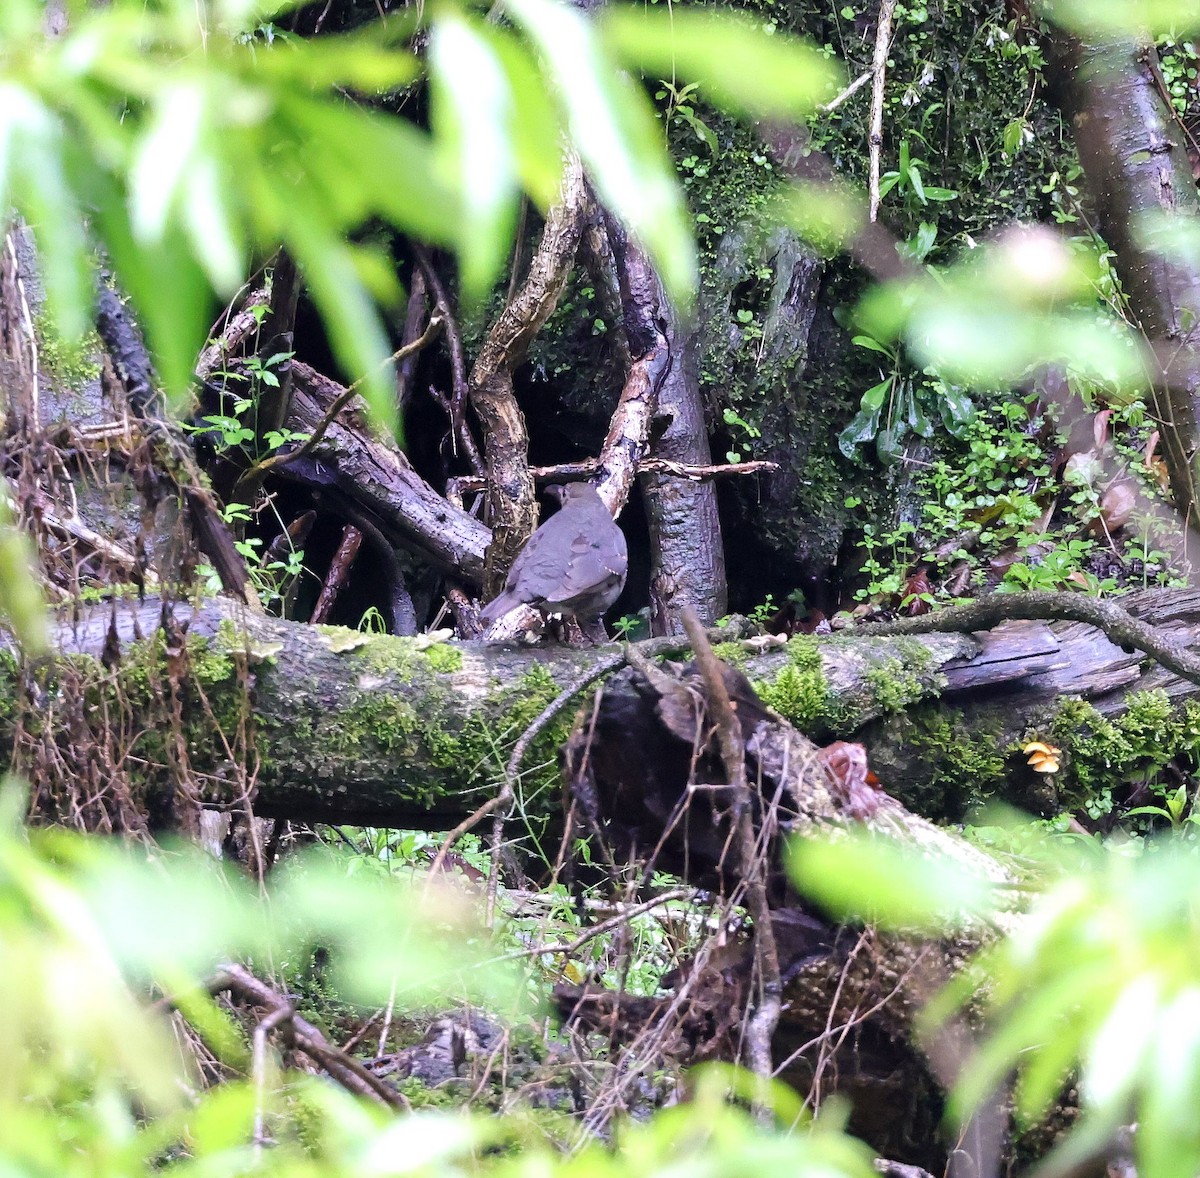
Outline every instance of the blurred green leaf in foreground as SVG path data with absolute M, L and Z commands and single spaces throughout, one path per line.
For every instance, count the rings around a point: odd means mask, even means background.
M 1041 847 L 1042 879 L 1034 884 L 1026 912 L 1011 912 L 1011 896 L 939 859 L 914 853 L 905 855 L 869 837 L 794 844 L 790 863 L 799 888 L 845 918 L 864 919 L 906 935 L 942 936 L 967 920 L 983 921 L 1002 912 L 1007 935 L 999 936 L 928 1006 L 923 1021 L 926 1035 L 962 1014 L 978 1029 L 977 1044 L 956 1085 L 950 1115 L 964 1120 L 1016 1073 L 1015 1107 L 1020 1124 L 1038 1123 L 1070 1080 L 1077 1079 L 1082 1115 L 1047 1163 L 1059 1173 L 1111 1144 L 1121 1127 L 1137 1121 L 1136 1154 L 1141 1178 L 1192 1178 L 1200 1169 L 1200 1121 L 1193 1115 L 1200 1098 L 1200 865 L 1194 844 L 1184 839 L 1100 850 L 1082 856 L 1069 843 Z

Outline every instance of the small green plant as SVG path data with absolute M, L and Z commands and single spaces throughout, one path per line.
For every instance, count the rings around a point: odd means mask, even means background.
M 751 623 L 762 628 L 778 613 L 773 594 L 768 593 L 762 602 L 753 607 L 748 616 Z
M 751 443 L 762 435 L 760 429 L 742 417 L 732 408 L 726 407 L 723 412 L 723 419 L 730 428 L 734 438 L 726 455 L 727 462 L 734 463 L 743 461 L 751 448 Z
M 1200 815 L 1195 812 L 1194 799 L 1189 793 L 1189 786 L 1185 783 L 1163 794 L 1162 805 L 1147 805 L 1136 807 L 1126 811 L 1126 818 L 1140 815 L 1165 818 L 1173 831 L 1181 831 L 1189 825 L 1200 825 Z
M 882 535 L 873 525 L 866 526 L 859 546 L 866 555 L 862 563 L 862 573 L 867 579 L 867 585 L 856 593 L 857 600 L 886 600 L 900 597 L 904 592 L 910 567 L 915 556 L 913 542 L 916 531 L 915 525 L 906 521 Z
M 931 202 L 947 202 L 957 199 L 958 193 L 950 189 L 925 184 L 922 172 L 929 170 L 925 161 L 912 155 L 909 142 L 906 137 L 900 144 L 897 169 L 883 174 L 880 179 L 879 191 L 881 199 L 894 189 L 900 194 L 906 206 L 915 211 L 926 206 Z
M 922 496 L 919 520 L 890 530 L 867 527 L 859 543 L 865 585 L 858 598 L 895 604 L 911 593 L 914 565 L 925 565 L 933 599 L 960 598 L 969 588 L 985 585 L 1005 593 L 1023 590 L 1079 590 L 1098 597 L 1130 587 L 1170 584 L 1173 575 L 1171 549 L 1179 544 L 1171 514 L 1153 506 L 1162 493 L 1145 459 L 1145 408 L 1138 402 L 1108 411 L 1108 447 L 1062 462 L 1062 438 L 1049 411 L 1032 395 L 1024 399 L 1008 398 L 974 415 L 963 426 L 957 445 L 943 443 L 941 455 L 920 470 L 915 481 Z M 1117 483 L 1135 487 L 1142 507 L 1110 529 L 1106 493 Z M 859 506 L 859 497 L 850 496 L 846 507 Z
M 358 623 L 357 628 L 360 632 L 371 634 L 385 634 L 389 631 L 386 620 L 377 607 L 371 606 L 363 614 Z
M 932 419 L 939 416 L 950 437 L 960 437 L 975 414 L 974 404 L 963 390 L 939 380 L 928 370 L 921 375 L 906 371 L 898 346 L 885 343 L 868 335 L 856 335 L 851 341 L 857 346 L 884 356 L 883 379 L 863 393 L 858 413 L 838 436 L 838 447 L 846 457 L 853 457 L 864 443 L 874 441 L 878 458 L 887 464 L 899 458 L 903 439 L 910 432 L 921 438 L 931 437 L 933 430 Z
M 632 637 L 640 627 L 642 620 L 638 615 L 623 615 L 612 624 L 617 638 L 622 641 L 630 641 Z
M 696 112 L 694 101 L 699 84 L 694 82 L 679 86 L 669 80 L 660 80 L 660 88 L 655 94 L 656 101 L 665 101 L 664 121 L 669 125 L 675 123 L 683 125 L 714 154 L 718 151 L 718 143 L 715 135 L 710 127 Z

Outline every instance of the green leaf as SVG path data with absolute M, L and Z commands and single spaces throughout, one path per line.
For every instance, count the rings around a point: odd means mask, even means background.
M 90 322 L 94 296 L 94 281 L 83 225 L 83 216 L 67 173 L 73 157 L 57 120 L 44 109 L 32 105 L 27 109 L 31 119 L 19 126 L 11 147 L 15 166 L 15 194 L 18 207 L 26 217 L 38 241 L 47 298 L 57 331 L 66 341 L 79 341 Z
M 278 44 L 268 49 L 254 48 L 254 61 L 258 74 L 266 79 L 293 82 L 313 91 L 335 88 L 350 88 L 369 94 L 391 91 L 415 81 L 420 73 L 419 64 L 413 56 L 398 45 L 381 43 L 384 37 L 395 40 L 411 29 L 415 21 L 393 14 L 386 24 L 379 23 L 353 33 L 304 39 L 298 53 L 296 43 Z
M 39 655 L 48 649 L 49 641 L 45 603 L 36 570 L 35 555 L 30 538 L 15 526 L 11 514 L 8 485 L 0 478 L 0 613 L 28 655 Z
M 985 880 L 964 870 L 961 864 L 932 853 L 923 854 L 902 848 L 889 838 L 857 833 L 836 841 L 797 839 L 788 844 L 787 867 L 795 885 L 838 916 L 867 919 L 893 929 L 940 931 L 991 911 L 996 904 L 992 886 Z M 904 879 L 904 888 L 894 886 L 897 879 Z
M 650 254 L 669 293 L 680 305 L 689 306 L 695 296 L 697 273 L 689 220 L 672 173 L 664 160 L 656 121 L 643 93 L 614 64 L 582 14 L 557 0 L 507 0 L 506 9 L 541 51 L 565 110 L 569 133 L 604 203 L 621 219 Z
M 1181 40 L 1187 32 L 1200 29 L 1200 0 L 1045 0 L 1041 6 L 1048 18 L 1075 31 L 1084 37 L 1092 39 L 1103 33 L 1127 34 L 1134 37 L 1170 30 L 1175 38 Z
M 895 353 L 893 348 L 881 343 L 872 337 L 863 335 L 857 335 L 852 338 L 852 343 L 860 347 L 875 351 L 886 356 L 890 360 L 895 360 Z
M 1063 1052 L 1070 1061 L 1077 1059 L 1082 1038 L 1080 1025 L 1067 1020 L 1077 1001 L 1077 976 L 1072 973 L 1033 989 L 1026 1000 L 1002 1010 L 998 1024 L 968 1061 L 954 1088 L 952 1106 L 956 1115 L 963 1120 L 994 1097 L 997 1087 L 1027 1053 L 1043 1043 L 1054 1041 L 1056 1052 Z M 1046 1086 L 1040 1082 L 1025 1088 L 1021 1112 L 1028 1122 L 1034 1122 L 1045 1110 Z M 1050 1098 L 1057 1094 L 1057 1089 L 1050 1091 Z
M 1196 1092 L 1200 1089 L 1200 989 L 1189 984 L 1160 1008 L 1152 1053 L 1146 1070 L 1147 1093 L 1138 1111 L 1139 1130 L 1135 1140 L 1140 1172 L 1158 1178 L 1188 1178 L 1200 1171 L 1200 1139 L 1194 1113 Z
M 498 26 L 490 29 L 492 47 L 507 73 L 514 109 L 513 121 L 510 127 L 520 179 L 532 200 L 545 213 L 559 197 L 563 170 L 563 149 L 566 132 L 561 106 L 556 95 L 549 91 L 545 80 L 528 48 L 505 27 Z
M 920 173 L 919 169 L 914 165 L 910 165 L 907 171 L 908 181 L 916 195 L 922 204 L 927 203 L 926 193 Z
M 944 426 L 953 437 L 961 437 L 974 417 L 975 407 L 970 397 L 960 388 L 942 384 L 942 394 L 938 402 L 939 412 Z
M 468 303 L 479 303 L 501 271 L 511 243 L 517 204 L 516 168 L 511 141 L 514 105 L 506 73 L 483 30 L 455 13 L 440 16 L 434 27 L 429 49 L 433 121 L 440 165 L 461 197 L 461 221 L 457 243 L 463 292 Z
M 832 62 L 807 43 L 781 34 L 767 35 L 759 23 L 745 17 L 684 7 L 612 6 L 601 17 L 604 34 L 621 58 L 653 77 L 682 77 L 699 83 L 703 94 L 725 107 L 751 117 L 799 117 L 811 113 L 818 104 L 835 94 L 842 75 Z

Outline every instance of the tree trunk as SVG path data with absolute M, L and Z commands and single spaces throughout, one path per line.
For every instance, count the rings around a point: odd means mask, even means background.
M 1083 44 L 1058 29 L 1043 37 L 1052 93 L 1074 128 L 1077 146 L 1102 236 L 1115 253 L 1114 265 L 1128 299 L 1130 312 L 1164 364 L 1154 387 L 1153 408 L 1160 429 L 1173 497 L 1191 532 L 1197 527 L 1197 457 L 1200 452 L 1200 368 L 1194 357 L 1200 337 L 1200 271 L 1193 253 L 1176 245 L 1200 224 L 1200 202 L 1153 44 L 1104 41 Z

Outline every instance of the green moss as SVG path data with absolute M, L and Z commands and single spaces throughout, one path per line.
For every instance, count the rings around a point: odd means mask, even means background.
M 929 686 L 920 673 L 922 666 L 928 666 L 928 652 L 921 647 L 926 656 L 924 663 L 917 666 L 897 658 L 888 658 L 867 670 L 865 679 L 875 705 L 884 715 L 902 711 L 929 695 Z
M 744 667 L 748 660 L 748 654 L 746 649 L 740 642 L 728 641 L 716 644 L 713 648 L 713 653 L 721 660 L 739 668 Z
M 972 807 L 1003 792 L 1008 779 L 1011 751 L 1004 746 L 1000 716 L 975 715 L 968 726 L 957 711 L 933 700 L 879 720 L 864 737 L 873 749 L 873 767 L 887 790 L 915 812 L 929 818 L 959 821 Z M 915 759 L 919 767 L 919 780 L 901 781 L 882 757 L 888 747 L 903 751 L 906 762 Z
M 830 727 L 835 707 L 822 666 L 820 647 L 816 639 L 807 635 L 794 635 L 787 644 L 789 661 L 772 680 L 761 680 L 753 685 L 764 702 L 801 731 L 814 736 L 820 735 Z
M 1182 758 L 1190 766 L 1200 765 L 1200 703 L 1187 699 L 1181 707 L 1174 707 L 1164 690 L 1131 693 L 1126 700 L 1127 711 L 1111 720 L 1082 700 L 1064 700 L 1048 734 L 1050 742 L 1062 748 L 1066 754 L 1058 783 L 1062 802 L 1065 808 L 1108 809 L 1112 789 L 1135 779 L 1153 781 L 1169 762 Z M 1031 734 L 1029 739 L 1039 739 L 1039 734 Z
M 449 643 L 435 643 L 427 648 L 424 652 L 426 658 L 431 667 L 440 673 L 448 674 L 457 672 L 461 670 L 463 660 L 461 648 Z
M 43 308 L 35 317 L 34 327 L 39 346 L 39 363 L 59 384 L 76 392 L 101 374 L 101 364 L 99 358 L 103 353 L 103 345 L 95 330 L 88 330 L 78 341 L 68 341 L 61 336 L 52 317 Z

